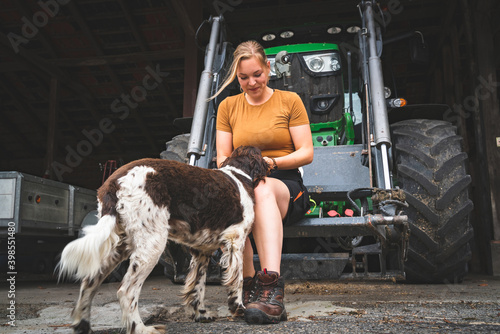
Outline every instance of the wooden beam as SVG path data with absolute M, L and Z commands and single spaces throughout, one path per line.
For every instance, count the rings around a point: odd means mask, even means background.
M 199 62 L 199 51 L 195 41 L 195 32 L 192 22 L 200 22 L 203 20 L 201 7 L 198 0 L 188 0 L 182 3 L 175 1 L 171 2 L 174 6 L 176 13 L 181 20 L 185 38 L 184 45 L 185 45 L 184 66 L 184 83 L 183 106 L 183 117 L 193 117 L 198 87 L 199 72 L 198 68 Z M 186 6 L 191 9 L 188 13 Z
M 481 107 L 480 119 L 478 121 L 482 123 L 483 137 L 480 143 L 484 144 L 485 164 L 483 167 L 488 180 L 486 184 L 483 184 L 485 192 L 489 192 L 491 200 L 491 208 L 493 239 L 500 240 L 500 175 L 498 172 L 498 166 L 500 166 L 500 149 L 496 143 L 496 137 L 500 137 L 500 133 L 498 125 L 500 122 L 500 109 L 498 95 L 498 87 L 494 49 L 494 38 L 492 31 L 497 24 L 496 22 L 497 18 L 490 16 L 496 2 L 489 0 L 478 0 L 474 11 L 476 50 L 478 74 L 477 88 L 475 92 Z
M 473 131 L 470 136 L 474 145 L 474 149 L 470 153 L 471 172 L 474 184 L 473 190 L 474 210 L 474 222 L 475 246 L 478 250 L 478 261 L 481 265 L 480 270 L 492 274 L 491 250 L 489 241 L 496 238 L 494 234 L 495 208 L 499 199 L 494 197 L 499 192 L 495 187 L 495 178 L 498 183 L 498 175 L 491 175 L 491 169 L 500 164 L 499 160 L 493 165 L 491 161 L 491 143 L 488 143 L 488 135 L 494 127 L 494 123 L 490 123 L 494 117 L 494 112 L 498 113 L 498 99 L 495 92 L 498 88 L 484 87 L 482 81 L 490 75 L 495 75 L 492 80 L 496 77 L 494 69 L 491 65 L 493 54 L 491 47 L 492 43 L 491 35 L 492 21 L 487 2 L 472 3 L 467 0 L 461 0 L 460 3 L 463 20 L 465 43 L 464 49 L 469 61 L 466 70 L 467 76 L 464 85 L 468 89 L 464 93 L 464 97 L 473 102 L 468 107 L 466 116 L 472 120 Z M 488 97 L 485 93 L 488 88 L 493 90 Z M 485 95 L 479 100 L 478 92 Z
M 50 179 L 54 178 L 53 177 L 52 164 L 54 160 L 54 157 L 56 138 L 57 117 L 59 106 L 59 83 L 57 78 L 53 77 L 51 80 L 50 90 L 49 111 L 48 115 L 47 138 L 46 150 L 45 165 L 45 169 L 44 176 Z
M 452 22 L 455 14 L 456 8 L 456 2 L 453 0 L 448 0 L 447 3 L 448 4 L 447 8 L 446 13 L 442 21 L 439 38 L 438 37 L 438 42 L 435 47 L 435 50 L 441 50 L 444 44 L 450 36 Z M 428 74 L 429 78 L 435 70 L 439 59 L 439 54 L 437 51 L 434 56 L 431 60 L 429 67 Z
M 453 81 L 449 83 L 452 85 L 453 91 L 453 102 L 448 104 L 452 106 L 460 103 L 462 98 L 463 90 L 463 86 L 454 83 L 459 82 L 465 78 L 465 72 L 463 68 L 461 68 L 461 57 L 462 55 L 460 51 L 459 33 L 456 25 L 451 25 L 451 32 L 449 40 L 451 48 L 451 54 L 449 60 L 443 60 L 443 62 L 451 62 L 452 66 L 453 76 Z M 461 121 L 458 127 L 458 133 L 464 138 L 463 144 L 463 148 L 465 152 L 469 152 L 470 148 L 469 138 L 467 135 L 467 122 L 461 114 Z
M 173 50 L 165 50 L 145 52 L 133 53 L 118 55 L 98 55 L 90 57 L 78 58 L 66 58 L 52 59 L 48 60 L 49 63 L 61 67 L 83 67 L 92 66 L 111 65 L 131 63 L 147 61 L 154 61 L 174 59 L 178 59 L 184 57 L 184 50 L 180 49 Z

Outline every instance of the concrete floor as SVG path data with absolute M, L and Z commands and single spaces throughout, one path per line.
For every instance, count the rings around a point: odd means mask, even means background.
M 469 275 L 461 285 L 420 285 L 396 283 L 384 281 L 354 281 L 286 282 L 286 305 L 289 320 L 277 325 L 255 326 L 247 325 L 244 321 L 231 319 L 227 310 L 225 288 L 219 285 L 208 285 L 206 303 L 217 315 L 216 321 L 208 324 L 194 323 L 181 306 L 180 293 L 182 286 L 171 282 L 160 274 L 149 278 L 143 288 L 139 304 L 142 318 L 149 324 L 166 324 L 168 333 L 276 333 L 285 331 L 292 333 L 364 333 L 368 332 L 383 333 L 419 332 L 430 333 L 462 332 L 467 333 L 500 333 L 500 277 Z M 19 279 L 15 285 L 15 298 L 8 297 L 9 287 L 4 284 L 7 278 L 2 277 L 2 285 L 0 303 L 0 333 L 72 333 L 70 313 L 78 295 L 78 285 L 69 283 L 57 284 L 54 280 Z M 116 295 L 119 283 L 107 283 L 102 286 L 92 305 L 92 329 L 98 333 L 124 333 L 120 329 L 120 310 Z M 15 301 L 15 327 L 8 326 L 10 303 L 11 299 Z

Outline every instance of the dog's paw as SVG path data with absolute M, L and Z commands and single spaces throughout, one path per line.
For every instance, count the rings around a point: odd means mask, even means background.
M 204 310 L 200 310 L 194 317 L 195 322 L 197 322 L 206 323 L 215 321 L 215 315 L 214 317 L 211 313 Z
M 238 317 L 242 317 L 244 315 L 245 307 L 243 304 L 234 304 L 233 306 L 228 309 L 234 318 Z
M 81 321 L 76 324 L 75 324 L 72 326 L 75 334 L 87 334 L 91 333 L 90 323 L 87 320 L 83 319 Z

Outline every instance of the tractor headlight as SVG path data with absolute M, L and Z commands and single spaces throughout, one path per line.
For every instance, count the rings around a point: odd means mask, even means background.
M 322 110 L 326 110 L 327 109 L 329 105 L 328 100 L 324 99 L 326 100 L 319 100 L 317 103 L 317 105 L 318 109 Z
M 263 41 L 267 42 L 272 41 L 275 39 L 276 39 L 276 35 L 272 33 L 267 33 L 265 34 L 261 37 Z
M 341 71 L 340 54 L 333 52 L 331 53 L 311 54 L 302 56 L 301 59 L 305 65 L 306 69 L 310 74 L 314 76 L 321 75 L 329 75 L 333 72 Z
M 384 88 L 384 95 L 387 100 L 391 95 L 392 93 L 390 88 L 386 86 Z
M 351 26 L 346 29 L 347 32 L 351 34 L 359 33 L 358 32 L 362 29 L 358 26 L 354 26 L 356 25 L 352 26 Z
M 330 67 L 332 71 L 336 71 L 340 70 L 340 63 L 338 59 L 334 58 L 333 57 L 330 61 Z
M 342 28 L 339 26 L 332 26 L 327 29 L 327 33 L 330 34 L 334 35 L 339 34 L 342 32 Z
M 281 38 L 286 39 L 290 38 L 294 36 L 294 32 L 290 30 L 287 30 L 282 32 L 281 31 L 280 36 Z
M 324 66 L 324 63 L 322 59 L 318 57 L 314 57 L 306 60 L 306 62 L 308 66 L 309 69 L 314 72 L 321 72 Z

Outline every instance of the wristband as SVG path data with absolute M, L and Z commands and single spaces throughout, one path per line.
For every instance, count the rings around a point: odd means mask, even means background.
M 271 157 L 270 159 L 273 161 L 273 165 L 272 170 L 277 170 L 278 168 L 278 166 L 275 159 Z

